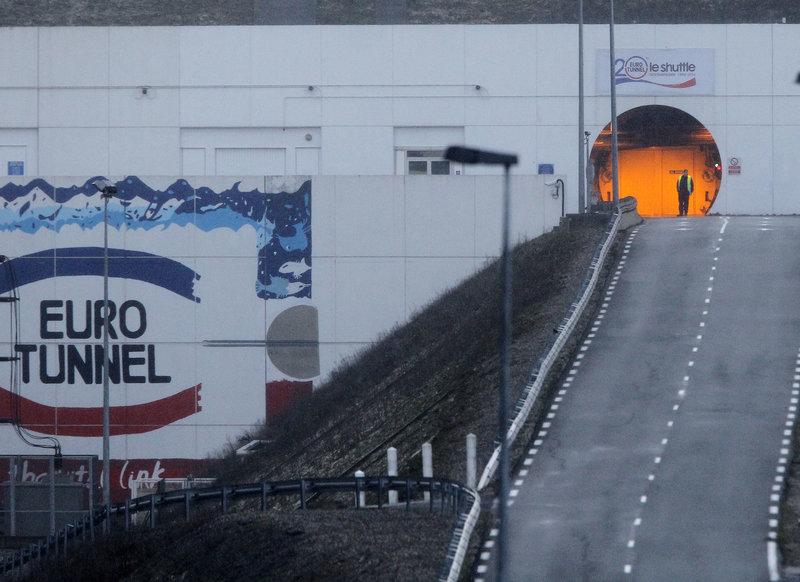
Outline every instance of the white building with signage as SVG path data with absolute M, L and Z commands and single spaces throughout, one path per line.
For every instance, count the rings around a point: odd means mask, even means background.
M 10 336 L 0 338 L 3 355 L 17 359 L 0 372 L 0 454 L 23 454 L 32 449 L 12 432 L 12 421 L 34 436 L 58 438 L 67 453 L 98 454 L 102 319 L 103 201 L 92 181 L 107 177 L 119 191 L 109 202 L 111 445 L 117 495 L 126 492 L 130 479 L 197 474 L 201 459 L 318 384 L 341 362 L 500 252 L 501 167 L 461 165 L 443 160 L 443 148 L 457 143 L 519 154 L 513 184 L 514 240 L 535 237 L 557 225 L 562 213 L 585 211 L 578 199 L 579 155 L 589 160 L 588 204 L 610 199 L 610 95 L 612 71 L 617 99 L 621 196 L 635 196 L 644 216 L 674 216 L 677 212 L 676 177 L 687 168 L 696 183 L 688 214 L 792 214 L 800 212 L 796 158 L 800 147 L 800 26 L 731 24 L 727 25 L 617 25 L 615 60 L 609 59 L 608 26 L 585 26 L 584 85 L 585 136 L 579 134 L 578 30 L 576 25 L 124 27 L 0 28 L 0 46 L 9 57 L 0 71 L 0 177 L 0 281 Z

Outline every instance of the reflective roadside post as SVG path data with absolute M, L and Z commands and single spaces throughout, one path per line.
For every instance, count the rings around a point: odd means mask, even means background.
M 503 306 L 502 311 L 501 352 L 501 378 L 499 412 L 500 464 L 500 475 L 497 576 L 498 582 L 507 582 L 506 566 L 508 545 L 506 518 L 509 487 L 509 467 L 507 434 L 508 426 L 508 398 L 510 374 L 511 308 L 511 287 L 512 277 L 509 247 L 510 215 L 510 167 L 518 163 L 517 154 L 500 153 L 457 146 L 450 146 L 443 155 L 446 160 L 465 164 L 503 165 L 504 171 L 501 269 Z
M 107 534 L 110 529 L 110 436 L 109 360 L 109 342 L 108 327 L 109 323 L 108 282 L 109 275 L 108 262 L 108 201 L 118 190 L 108 179 L 100 179 L 93 182 L 93 186 L 102 193 L 104 201 L 104 244 L 103 267 L 103 361 L 102 373 L 103 391 L 103 413 L 102 417 L 103 429 L 103 473 L 102 477 L 103 495 L 103 503 L 105 510 L 105 524 L 104 528 Z

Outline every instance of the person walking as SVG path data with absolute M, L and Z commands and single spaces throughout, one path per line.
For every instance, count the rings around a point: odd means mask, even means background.
M 678 216 L 686 216 L 688 212 L 688 205 L 690 196 L 693 192 L 694 186 L 692 177 L 689 174 L 687 169 L 684 169 L 682 174 L 677 181 L 677 187 L 679 207 L 679 212 Z

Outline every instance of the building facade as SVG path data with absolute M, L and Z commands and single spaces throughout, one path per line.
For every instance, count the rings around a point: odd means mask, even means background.
M 689 214 L 792 214 L 800 212 L 794 159 L 800 143 L 800 85 L 796 84 L 800 38 L 798 25 L 618 25 L 614 63 L 609 57 L 607 26 L 585 26 L 584 79 L 585 136 L 579 134 L 577 26 L 567 25 L 121 27 L 7 28 L 0 30 L 0 45 L 11 58 L 0 72 L 0 248 L 8 334 L 0 343 L 13 362 L 0 375 L 0 431 L 4 454 L 23 454 L 31 448 L 12 432 L 13 423 L 29 436 L 57 438 L 66 454 L 99 454 L 103 230 L 109 228 L 110 358 L 113 479 L 119 497 L 136 478 L 178 477 L 201 472 L 203 459 L 323 381 L 333 368 L 500 253 L 501 167 L 459 165 L 442 158 L 447 145 L 462 144 L 519 154 L 512 184 L 513 241 L 527 240 L 551 229 L 562 215 L 610 198 L 610 95 L 612 72 L 617 99 L 621 196 L 635 195 L 645 216 L 668 216 L 677 213 L 676 179 L 687 168 L 696 181 Z M 104 220 L 102 194 L 92 185 L 97 178 L 107 178 L 118 188 Z M 578 199 L 579 155 L 588 160 L 587 205 Z

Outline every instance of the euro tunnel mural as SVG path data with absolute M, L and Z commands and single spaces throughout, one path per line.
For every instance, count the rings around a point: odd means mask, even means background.
M 711 132 L 692 116 L 676 108 L 658 105 L 649 105 L 632 109 L 618 116 L 618 157 L 620 197 L 632 196 L 637 199 L 639 213 L 646 216 L 674 216 L 678 214 L 678 201 L 676 184 L 684 169 L 688 169 L 694 183 L 694 192 L 689 201 L 688 215 L 706 215 L 714 204 L 722 182 L 722 170 L 719 151 Z M 592 186 L 597 202 L 606 201 L 612 199 L 611 124 L 603 129 L 592 148 L 590 164 L 595 171 Z
M 319 371 L 317 310 L 312 301 L 311 180 L 273 181 L 259 176 L 231 183 L 218 178 L 176 179 L 127 177 L 112 182 L 118 190 L 108 202 L 109 370 L 111 451 L 115 500 L 126 497 L 130 479 L 176 477 L 202 473 L 202 460 L 255 424 L 280 414 L 289 402 L 310 392 Z M 29 446 L 59 442 L 64 454 L 100 454 L 102 447 L 102 403 L 104 240 L 104 199 L 89 180 L 45 179 L 8 183 L 0 188 L 0 329 L 7 330 L 0 341 L 0 414 L 3 455 L 37 452 Z

